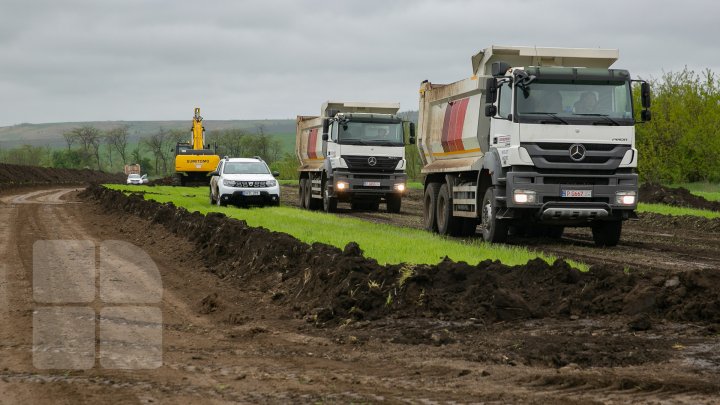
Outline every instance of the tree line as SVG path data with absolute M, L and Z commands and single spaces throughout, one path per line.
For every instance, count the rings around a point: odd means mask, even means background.
M 62 134 L 66 146 L 62 148 L 52 148 L 48 146 L 40 146 L 24 145 L 10 149 L 0 150 L 0 162 L 13 164 L 65 168 L 87 168 L 110 172 L 122 171 L 125 164 L 140 164 L 144 173 L 159 176 L 166 176 L 174 173 L 175 146 L 179 142 L 191 142 L 191 131 L 174 129 L 170 130 L 160 129 L 153 134 L 138 140 L 131 140 L 128 127 L 123 126 L 104 131 L 91 126 L 81 126 Z M 262 125 L 253 130 L 237 129 L 214 130 L 207 133 L 205 146 L 216 150 L 220 156 L 246 157 L 251 156 L 261 156 L 269 165 L 292 157 L 283 154 L 282 143 L 266 131 Z

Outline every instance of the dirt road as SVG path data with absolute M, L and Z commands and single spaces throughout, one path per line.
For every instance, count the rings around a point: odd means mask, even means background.
M 275 294 L 229 276 L 221 279 L 196 253 L 198 246 L 158 225 L 129 214 L 107 213 L 98 205 L 80 200 L 73 189 L 46 189 L 1 195 L 0 202 L 0 403 L 171 403 L 386 402 L 585 403 L 715 403 L 720 393 L 720 346 L 717 325 L 659 321 L 648 330 L 628 330 L 629 316 L 548 318 L 507 322 L 485 323 L 473 319 L 448 321 L 438 318 L 389 318 L 318 329 L 290 308 L 277 304 Z M 162 364 L 158 368 L 143 370 L 118 370 L 106 367 L 99 349 L 78 347 L 78 353 L 96 355 L 91 367 L 81 370 L 35 368 L 38 352 L 33 353 L 33 333 L 45 325 L 32 324 L 46 304 L 37 302 L 33 289 L 34 244 L 46 240 L 90 241 L 96 248 L 112 240 L 125 241 L 143 249 L 157 266 L 162 285 L 161 311 L 162 315 Z M 96 296 L 90 303 L 71 306 L 89 308 L 95 319 L 76 315 L 71 321 L 103 321 L 99 315 L 108 305 Z M 132 347 L 137 335 L 115 334 L 112 341 L 120 347 Z M 141 323 L 122 313 L 109 321 L 115 326 Z M 115 265 L 121 267 L 138 259 L 117 255 Z M 55 329 L 71 336 L 75 331 L 64 324 Z M 413 222 L 417 216 L 401 213 L 402 221 Z M 73 274 L 71 286 L 88 281 Z M 93 258 L 99 266 L 103 256 L 99 249 Z M 152 280 L 152 268 L 139 276 Z M 145 322 L 147 328 L 159 327 L 157 322 Z M 89 346 L 101 343 L 96 335 Z

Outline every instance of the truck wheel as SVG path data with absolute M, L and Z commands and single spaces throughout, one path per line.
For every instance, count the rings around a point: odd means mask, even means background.
M 401 195 L 396 194 L 392 194 L 386 197 L 386 207 L 388 212 L 391 213 L 400 213 L 401 209 L 401 205 L 402 199 Z
M 312 208 L 311 206 L 312 200 L 311 183 L 310 179 L 305 179 L 304 194 L 304 205 L 306 209 L 311 210 Z
M 593 240 L 597 246 L 616 246 L 620 239 L 622 228 L 622 221 L 604 221 L 598 223 L 592 227 Z
M 495 201 L 495 189 L 491 187 L 487 189 L 487 190 L 483 198 L 481 209 L 481 223 L 483 238 L 486 242 L 497 243 L 501 243 L 506 241 L 508 233 L 508 221 L 497 219 L 496 216 L 498 207 Z
M 457 218 L 452 215 L 452 201 L 450 195 L 448 184 L 442 184 L 439 191 L 436 201 L 436 217 L 438 233 L 445 235 L 459 236 L 458 228 L 459 222 Z
M 211 186 L 210 189 L 209 194 L 210 204 L 212 205 L 216 204 L 216 201 L 213 195 L 213 192 Z
M 312 198 L 312 180 L 307 178 L 306 183 L 306 199 L 307 209 L 314 211 L 322 208 L 322 199 Z
M 333 213 L 337 211 L 337 206 L 338 202 L 336 197 L 330 197 L 328 191 L 326 187 L 324 187 L 323 190 L 323 208 L 325 212 L 329 213 Z
M 303 178 L 299 180 L 299 195 L 300 205 L 302 209 L 306 209 L 307 208 L 305 195 L 306 195 L 306 180 L 307 179 Z
M 437 232 L 438 228 L 436 218 L 436 213 L 437 209 L 436 204 L 440 186 L 440 183 L 428 183 L 424 193 L 423 208 L 423 219 L 424 229 L 433 232 Z

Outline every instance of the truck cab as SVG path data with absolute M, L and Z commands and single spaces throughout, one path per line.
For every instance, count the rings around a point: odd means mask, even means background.
M 638 155 L 635 145 L 636 112 L 633 108 L 633 90 L 639 87 L 642 107 L 640 120 L 650 120 L 650 85 L 640 80 L 632 80 L 628 70 L 610 68 L 620 55 L 613 49 L 552 48 L 492 46 L 472 56 L 473 74 L 470 78 L 446 85 L 427 82 L 421 83 L 418 145 L 425 175 L 424 220 L 426 229 L 452 235 L 474 234 L 479 224 L 484 240 L 491 242 L 504 242 L 510 232 L 542 236 L 559 237 L 566 227 L 591 227 L 596 245 L 613 246 L 619 242 L 623 220 L 634 218 L 637 204 L 638 176 L 636 172 Z
M 396 115 L 400 105 L 383 103 L 350 103 L 328 102 L 323 105 L 321 117 L 298 117 L 298 156 L 301 162 L 300 190 L 301 206 L 310 209 L 323 209 L 329 212 L 336 211 L 338 202 L 348 202 L 353 209 L 377 210 L 383 200 L 389 212 L 400 212 L 401 200 L 406 188 L 405 132 L 403 120 Z M 414 126 L 410 138 L 414 143 Z

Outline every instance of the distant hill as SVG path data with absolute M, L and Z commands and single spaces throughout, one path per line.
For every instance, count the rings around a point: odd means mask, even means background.
M 49 123 L 41 124 L 22 124 L 4 127 L 0 127 L 0 147 L 5 149 L 25 145 L 42 146 L 46 145 L 54 147 L 65 146 L 63 134 L 75 128 L 86 126 L 92 126 L 104 131 L 125 125 L 128 126 L 131 141 L 148 136 L 162 129 L 168 130 L 175 129 L 185 129 L 190 130 L 191 120 L 178 120 L 176 121 L 107 121 L 85 122 Z M 259 126 L 263 126 L 266 133 L 271 134 L 295 134 L 295 121 L 291 119 L 279 120 L 267 120 L 205 120 L 204 124 L 207 131 L 235 128 L 240 128 L 255 132 Z

